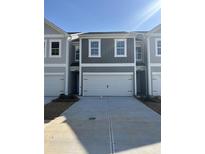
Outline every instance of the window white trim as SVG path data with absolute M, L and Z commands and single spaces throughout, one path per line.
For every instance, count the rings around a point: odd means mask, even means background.
M 76 59 L 76 54 L 77 56 L 76 51 L 76 46 L 78 46 L 78 48 L 80 48 L 79 45 L 75 45 L 74 44 L 75 50 L 75 61 L 78 62 L 79 62 L 79 59 Z M 80 50 L 77 51 L 79 52 L 78 55 L 80 55 Z
M 160 56 L 162 55 L 160 54 L 159 56 L 158 51 L 158 46 L 157 45 L 158 41 L 161 41 L 161 38 L 157 38 L 156 40 L 155 38 L 155 56 L 161 57 Z M 160 46 L 160 48 L 161 48 L 161 47 Z
M 49 57 L 54 58 L 60 58 L 61 56 L 61 40 L 59 39 L 53 39 L 49 40 Z M 52 53 L 52 42 L 59 42 L 59 55 L 54 55 L 50 54 Z
M 81 66 L 84 67 L 119 67 L 126 66 L 124 67 L 129 66 L 133 66 L 131 67 L 135 66 L 135 63 L 81 63 Z
M 101 57 L 101 40 L 99 39 L 89 39 L 89 53 L 88 57 L 97 57 L 95 58 Z M 94 42 L 92 41 L 98 42 L 98 55 L 91 55 L 91 42 Z
M 47 49 L 47 40 L 44 40 L 44 58 L 46 58 L 46 55 L 47 51 L 46 53 Z
M 115 50 L 114 57 L 127 57 L 127 40 L 125 39 L 115 39 Z M 125 43 L 124 48 L 124 55 L 117 55 L 117 41 L 124 41 L 124 45 Z

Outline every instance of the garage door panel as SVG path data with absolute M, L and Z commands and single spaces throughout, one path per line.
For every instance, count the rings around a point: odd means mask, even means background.
M 161 96 L 161 74 L 152 74 L 152 92 L 153 96 Z
M 95 75 L 91 74 L 93 75 L 83 75 L 83 94 L 86 96 L 132 96 L 133 94 L 133 75 L 128 74 L 130 75 L 119 74 L 115 75 L 111 74 L 101 75 L 97 74 Z
M 59 94 L 64 93 L 64 75 L 45 75 L 44 80 L 44 95 L 47 96 L 59 96 Z

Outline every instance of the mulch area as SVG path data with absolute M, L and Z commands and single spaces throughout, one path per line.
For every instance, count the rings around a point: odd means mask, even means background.
M 67 95 L 69 96 L 64 95 L 60 95 L 59 98 L 56 99 L 49 103 L 44 106 L 44 121 L 47 122 L 54 119 L 55 118 L 61 115 L 62 113 L 76 102 L 80 99 L 77 96 L 73 95 Z
M 137 97 L 137 99 L 138 99 L 144 104 L 156 112 L 161 115 L 161 98 L 160 97 L 148 98 L 141 98 Z

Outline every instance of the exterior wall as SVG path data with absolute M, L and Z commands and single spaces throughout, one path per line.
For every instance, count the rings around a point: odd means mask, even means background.
M 65 73 L 65 67 L 44 67 L 44 73 Z
M 134 67 L 82 67 L 82 72 L 133 72 L 134 71 Z
M 155 40 L 162 37 L 158 36 L 151 36 L 150 39 L 150 63 L 161 63 L 161 56 L 156 56 L 156 49 Z
M 70 41 L 67 40 L 67 38 L 66 34 L 58 31 L 45 22 L 44 25 L 44 39 L 46 42 L 46 47 L 44 59 L 44 73 L 64 73 L 65 89 L 64 93 L 68 92 L 69 93 L 71 92 L 70 79 L 70 75 L 69 71 L 66 70 L 69 69 L 69 64 L 67 67 L 67 63 L 66 61 L 67 59 L 69 63 L 69 53 L 68 51 L 68 55 L 66 52 L 67 49 L 69 51 Z M 50 57 L 50 40 L 61 40 L 61 57 Z M 53 67 L 48 66 L 46 66 L 50 64 L 51 65 L 65 64 L 66 65 L 61 67 L 51 66 Z M 58 34 L 57 36 L 53 36 L 52 34 Z M 67 86 L 67 90 L 66 88 Z M 64 37 L 61 37 L 62 36 Z
M 44 38 L 45 41 L 46 39 L 46 56 L 44 58 L 44 64 L 65 64 L 66 62 L 66 43 L 67 39 L 65 38 L 60 38 L 56 37 L 54 38 Z M 50 57 L 50 45 L 49 41 L 52 40 L 57 40 L 55 39 L 60 40 L 61 40 L 61 57 Z
M 101 57 L 98 58 L 88 57 L 89 49 L 88 50 L 89 43 L 88 39 L 82 39 L 82 63 L 133 63 L 134 61 L 134 42 L 133 38 L 127 38 L 127 57 L 114 57 L 114 45 L 115 47 L 114 39 L 110 38 L 105 38 L 101 39 Z

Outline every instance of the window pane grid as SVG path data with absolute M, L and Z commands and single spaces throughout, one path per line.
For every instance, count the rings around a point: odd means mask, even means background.
M 90 44 L 90 52 L 91 56 L 98 56 L 99 54 L 99 41 L 91 41 Z
M 116 41 L 116 54 L 120 56 L 126 55 L 125 54 L 125 41 L 123 41 L 119 40 L 121 41 Z

